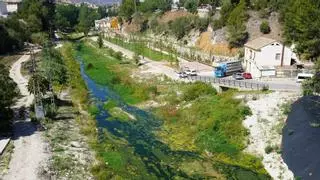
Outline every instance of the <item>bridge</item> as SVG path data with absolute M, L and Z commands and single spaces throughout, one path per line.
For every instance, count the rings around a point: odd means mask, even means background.
M 229 88 L 243 90 L 261 90 L 265 89 L 267 90 L 269 89 L 269 85 L 267 83 L 257 82 L 252 81 L 238 80 L 222 78 L 218 78 L 206 76 L 188 76 L 188 78 L 187 79 L 192 82 L 193 81 L 200 81 L 210 83 L 214 86 L 218 86 L 221 88 Z

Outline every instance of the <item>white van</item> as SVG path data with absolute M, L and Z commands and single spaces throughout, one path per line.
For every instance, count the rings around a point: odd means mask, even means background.
M 304 81 L 312 78 L 313 76 L 313 74 L 309 73 L 298 73 L 296 80 L 297 83 L 300 83 Z

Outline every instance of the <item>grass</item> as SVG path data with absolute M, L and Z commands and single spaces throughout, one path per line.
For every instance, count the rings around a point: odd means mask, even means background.
M 4 173 L 8 170 L 11 157 L 12 153 L 13 153 L 14 147 L 13 141 L 10 141 L 6 148 L 2 154 L 1 156 L 0 154 L 0 175 Z
M 130 104 L 136 104 L 144 101 L 150 98 L 150 93 L 152 93 L 152 85 L 140 83 L 133 81 L 130 75 L 130 71 L 136 66 L 132 64 L 121 64 L 122 60 L 117 59 L 110 54 L 110 50 L 105 48 L 103 49 L 99 49 L 91 46 L 87 43 L 80 43 L 79 54 L 83 58 L 86 68 L 86 72 L 93 80 L 99 84 L 103 85 L 107 85 L 116 92 L 122 97 L 124 101 Z
M 241 101 L 234 99 L 234 92 L 227 92 L 217 95 L 215 91 L 209 89 L 213 87 L 207 87 L 202 83 L 197 83 L 193 84 L 181 84 L 171 88 L 164 96 L 170 97 L 166 99 L 168 105 L 155 108 L 154 111 L 158 117 L 164 120 L 164 128 L 158 135 L 173 148 L 180 150 L 185 149 L 204 152 L 205 151 L 213 153 L 215 161 L 250 169 L 258 173 L 267 174 L 260 160 L 253 156 L 242 152 L 246 145 L 247 135 L 247 131 L 242 125 L 242 121 L 244 117 L 251 114 L 251 110 L 247 107 L 243 105 Z M 177 95 L 176 92 L 182 92 L 182 95 Z
M 134 52 L 137 54 L 144 56 L 151 59 L 155 61 L 160 61 L 164 60 L 169 61 L 171 62 L 176 61 L 176 57 L 173 55 L 172 54 L 170 55 L 162 53 L 163 52 L 156 51 L 147 47 L 148 46 L 143 43 L 137 42 L 126 42 L 123 40 L 119 38 L 113 38 L 109 37 L 107 40 L 110 42 L 111 42 L 125 48 Z

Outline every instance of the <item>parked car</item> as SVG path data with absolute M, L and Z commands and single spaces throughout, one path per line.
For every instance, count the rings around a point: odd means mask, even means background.
M 190 75 L 191 76 L 197 76 L 197 74 L 196 70 L 191 70 Z
M 314 75 L 310 73 L 298 73 L 296 80 L 297 83 L 300 83 L 306 80 L 307 80 L 311 79 Z
M 252 79 L 252 77 L 251 73 L 243 73 L 242 75 L 244 79 Z
M 191 73 L 191 70 L 189 69 L 187 69 L 183 72 L 186 73 L 188 75 L 192 74 Z
M 243 73 L 235 73 L 231 76 L 236 80 L 243 80 L 244 78 L 242 74 Z
M 193 76 L 197 76 L 197 74 L 196 70 L 192 69 L 186 69 L 184 72 L 188 75 Z
M 179 78 L 187 78 L 189 76 L 184 72 L 177 72 Z

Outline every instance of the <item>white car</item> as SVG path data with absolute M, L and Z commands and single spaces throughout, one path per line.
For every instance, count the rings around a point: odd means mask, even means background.
M 313 76 L 313 74 L 309 73 L 298 73 L 296 80 L 297 83 L 300 83 L 304 81 L 312 78 Z
M 187 75 L 192 76 L 197 76 L 197 74 L 196 70 L 190 69 L 188 69 L 184 71 Z

